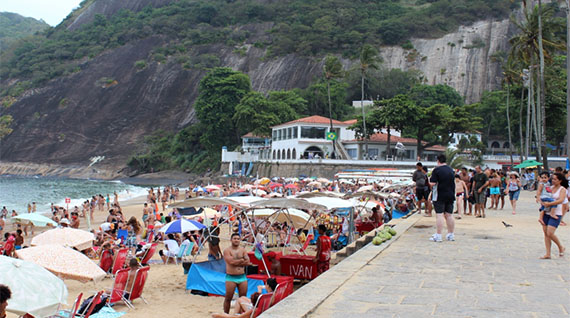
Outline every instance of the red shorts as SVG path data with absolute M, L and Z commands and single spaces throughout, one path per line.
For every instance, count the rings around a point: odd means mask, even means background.
M 329 269 L 330 261 L 318 261 L 317 264 L 317 272 L 319 275 L 323 273 Z

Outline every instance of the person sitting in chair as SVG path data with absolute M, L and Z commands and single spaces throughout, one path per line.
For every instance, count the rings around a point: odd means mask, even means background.
M 166 250 L 161 250 L 160 249 L 159 254 L 165 264 L 166 264 L 169 258 L 173 258 L 176 257 L 179 251 L 179 247 L 178 243 L 175 239 L 174 235 L 171 233 L 167 235 L 168 239 L 164 241 L 164 243 Z
M 237 299 L 234 306 L 234 314 L 216 313 L 212 314 L 212 318 L 247 318 L 251 317 L 256 303 L 261 293 L 257 292 L 252 294 L 250 299 L 244 296 Z

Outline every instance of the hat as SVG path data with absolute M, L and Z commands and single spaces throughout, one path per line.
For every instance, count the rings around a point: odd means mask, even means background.
M 64 218 L 60 220 L 59 224 L 65 224 L 70 225 L 70 221 L 66 218 Z

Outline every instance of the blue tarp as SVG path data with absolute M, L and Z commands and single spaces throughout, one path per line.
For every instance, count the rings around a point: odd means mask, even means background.
M 210 261 L 192 264 L 192 265 L 188 274 L 186 288 L 188 290 L 198 290 L 212 294 L 219 295 L 225 295 L 225 263 L 223 259 L 214 261 Z M 248 279 L 248 286 L 247 297 L 250 297 L 253 293 L 257 292 L 257 286 L 263 286 L 264 282 L 261 280 Z

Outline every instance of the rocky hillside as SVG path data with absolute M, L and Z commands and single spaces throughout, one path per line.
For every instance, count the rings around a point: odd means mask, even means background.
M 101 159 L 99 166 L 122 167 L 145 135 L 159 129 L 176 130 L 196 121 L 192 105 L 197 96 L 198 82 L 206 72 L 203 67 L 186 67 L 173 54 L 156 60 L 156 48 L 168 44 L 171 38 L 157 34 L 134 40 L 91 57 L 78 60 L 74 70 L 37 87 L 28 89 L 0 112 L 13 117 L 12 132 L 2 140 L 0 159 L 5 162 L 18 161 L 57 164 L 89 165 L 93 157 Z M 386 68 L 419 69 L 429 84 L 447 83 L 464 95 L 467 102 L 477 101 L 484 91 L 498 86 L 500 74 L 498 66 L 490 62 L 489 56 L 498 50 L 506 50 L 510 27 L 509 19 L 480 21 L 439 38 L 431 39 L 411 39 L 411 46 L 384 46 L 380 48 Z M 319 76 L 322 70 L 322 55 L 306 56 L 296 53 L 268 57 L 268 47 L 258 44 L 264 42 L 277 25 L 272 22 L 256 22 L 234 27 L 231 32 L 248 33 L 247 39 L 238 44 L 210 43 L 193 47 L 189 57 L 215 56 L 219 66 L 228 66 L 249 74 L 254 90 L 264 91 L 306 87 L 315 76 Z M 137 11 L 149 6 L 165 6 L 174 0 L 135 0 L 107 1 L 85 0 L 82 7 L 68 17 L 55 31 L 65 28 L 70 35 L 97 19 L 97 15 L 112 17 L 123 9 Z M 4 85 L 13 85 L 18 82 L 18 78 L 4 79 Z M 348 68 L 356 61 L 344 57 L 343 61 Z

